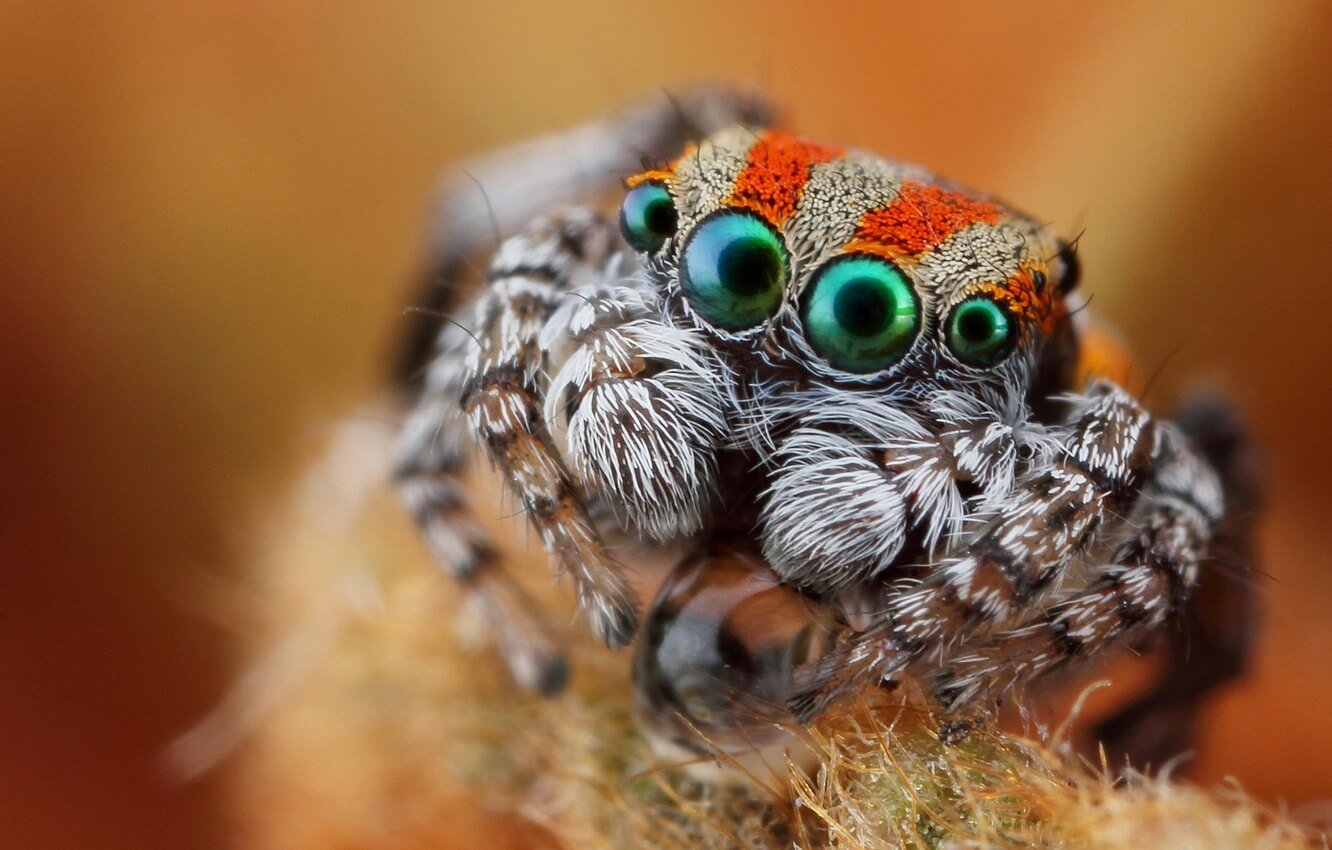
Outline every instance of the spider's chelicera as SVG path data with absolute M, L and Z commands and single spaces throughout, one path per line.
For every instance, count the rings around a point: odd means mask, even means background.
M 734 727 L 746 694 L 771 709 L 755 716 L 811 718 L 848 690 L 915 674 L 951 712 L 1101 650 L 1152 633 L 1184 606 L 1226 507 L 1218 474 L 1177 426 L 1152 415 L 1109 379 L 1083 380 L 1085 313 L 1073 309 L 1077 269 L 1070 248 L 1034 219 L 910 165 L 808 142 L 783 132 L 738 126 L 718 130 L 664 167 L 629 178 L 617 225 L 588 208 L 557 209 L 519 228 L 497 248 L 476 302 L 444 329 L 428 365 L 423 392 L 404 429 L 398 475 L 401 492 L 438 558 L 484 600 L 505 658 L 519 683 L 551 693 L 566 677 L 561 649 L 535 606 L 500 571 L 493 551 L 469 516 L 457 477 L 469 441 L 480 445 L 516 495 L 559 571 L 571 577 L 590 627 L 611 647 L 625 646 L 638 632 L 642 609 L 626 570 L 634 556 L 610 554 L 623 541 L 691 553 L 654 608 L 636 655 L 640 696 L 651 705 L 668 705 L 711 733 Z

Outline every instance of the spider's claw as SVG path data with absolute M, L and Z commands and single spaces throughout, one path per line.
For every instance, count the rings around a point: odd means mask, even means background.
M 626 647 L 632 642 L 638 626 L 638 613 L 631 604 L 629 607 L 606 612 L 594 619 L 593 626 L 601 640 L 611 649 L 621 649 Z
M 582 607 L 595 634 L 603 643 L 612 649 L 623 649 L 631 643 L 637 630 L 640 616 L 636 597 L 626 584 L 614 588 L 614 592 L 603 593 L 594 598 L 585 599 Z
M 942 712 L 946 714 L 950 713 L 960 706 L 969 702 L 973 694 L 973 688 L 969 683 L 958 677 L 957 671 L 946 667 L 938 670 L 932 677 L 933 682 L 932 693 L 934 699 L 938 704 Z
M 562 641 L 531 597 L 504 573 L 493 565 L 473 577 L 474 599 L 480 604 L 492 631 L 495 642 L 516 687 L 523 691 L 549 697 L 555 696 L 563 690 L 569 680 L 569 664 Z
M 826 691 L 814 687 L 799 691 L 791 699 L 788 706 L 792 714 L 799 723 L 808 724 L 825 712 L 827 708 L 835 698 Z
M 894 677 L 907 667 L 913 659 L 913 654 L 895 647 L 887 634 L 866 632 L 843 637 L 838 646 L 817 661 L 797 670 L 795 695 L 787 705 L 800 723 L 807 723 L 825 712 L 837 701 L 858 691 L 864 687 L 877 685 L 887 690 L 894 690 L 898 684 Z
M 826 712 L 833 703 L 855 690 L 857 685 L 856 679 L 842 652 L 834 651 L 819 659 L 798 669 L 795 676 L 795 693 L 788 702 L 788 708 L 799 723 L 807 724 Z
M 570 666 L 566 655 L 557 648 L 547 652 L 520 652 L 507 655 L 506 659 L 511 676 L 519 689 L 545 697 L 552 698 L 563 692 L 570 679 Z

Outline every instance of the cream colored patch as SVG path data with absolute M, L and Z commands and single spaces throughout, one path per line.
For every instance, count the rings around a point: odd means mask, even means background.
M 703 217 L 719 208 L 725 199 L 731 195 L 735 182 L 747 163 L 748 153 L 758 139 L 754 132 L 746 128 L 737 127 L 717 134 L 699 143 L 697 147 L 683 156 L 676 165 L 674 189 L 676 194 L 682 232 Z
M 807 282 L 810 271 L 825 260 L 839 253 L 854 236 L 861 218 L 869 211 L 888 204 L 895 198 L 907 170 L 901 165 L 860 151 L 850 151 L 842 158 L 814 165 L 796 208 L 796 213 L 785 227 L 787 242 L 792 254 L 795 273 L 794 285 L 797 296 Z

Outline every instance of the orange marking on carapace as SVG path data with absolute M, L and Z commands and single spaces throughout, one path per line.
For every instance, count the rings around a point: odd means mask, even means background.
M 974 292 L 984 294 L 1005 305 L 1012 314 L 1025 322 L 1035 323 L 1047 336 L 1053 333 L 1057 321 L 1060 317 L 1062 304 L 1057 305 L 1048 287 L 1037 289 L 1034 282 L 1031 269 L 1023 267 L 1014 278 L 1000 282 L 981 284 Z
M 653 169 L 626 178 L 625 182 L 626 188 L 632 189 L 644 183 L 652 182 L 661 183 L 669 183 L 674 176 L 674 172 L 673 167 L 669 169 Z
M 629 177 L 625 181 L 626 188 L 631 189 L 648 182 L 668 184 L 674 180 L 679 165 L 685 158 L 695 156 L 698 150 L 698 144 L 691 144 L 677 158 L 666 165 L 653 168 Z
M 916 256 L 931 250 L 955 233 L 974 223 L 995 224 L 1004 216 L 1003 210 L 997 204 L 954 190 L 926 183 L 909 182 L 902 185 L 896 198 L 886 206 L 866 213 L 858 225 L 855 240 L 863 249 L 892 256 Z
M 761 135 L 748 153 L 747 162 L 736 180 L 726 205 L 753 210 L 774 226 L 779 227 L 794 214 L 797 202 L 809 178 L 812 166 L 839 157 L 842 152 L 837 149 L 802 140 L 782 131 L 768 131 Z

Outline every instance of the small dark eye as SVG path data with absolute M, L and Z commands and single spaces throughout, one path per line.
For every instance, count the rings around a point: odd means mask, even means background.
M 666 240 L 677 231 L 677 214 L 672 198 L 664 186 L 653 183 L 645 183 L 631 189 L 626 195 L 620 210 L 620 225 L 625 240 L 638 251 L 653 252 L 659 249 Z
M 1059 292 L 1063 294 L 1073 291 L 1079 284 L 1081 276 L 1081 264 L 1076 251 L 1076 244 L 1065 243 L 1061 242 L 1059 251 L 1057 255 L 1059 283 Z
M 1016 324 L 1011 314 L 1005 307 L 986 297 L 976 297 L 967 300 L 955 307 L 947 323 L 947 343 L 960 360 L 972 366 L 987 367 L 995 365 L 1004 359 L 1011 350 L 1016 339 Z
M 853 255 L 832 261 L 816 274 L 804 304 L 803 317 L 809 340 L 817 352 L 837 368 L 858 373 L 868 373 L 883 370 L 898 360 L 910 347 L 920 326 L 918 301 L 904 274 L 892 264 L 876 257 Z
M 683 250 L 682 279 L 690 303 L 702 318 L 714 326 L 735 331 L 747 329 L 762 323 L 780 307 L 788 272 L 787 254 L 780 238 L 766 222 L 751 213 L 728 211 L 709 217 L 693 230 Z

